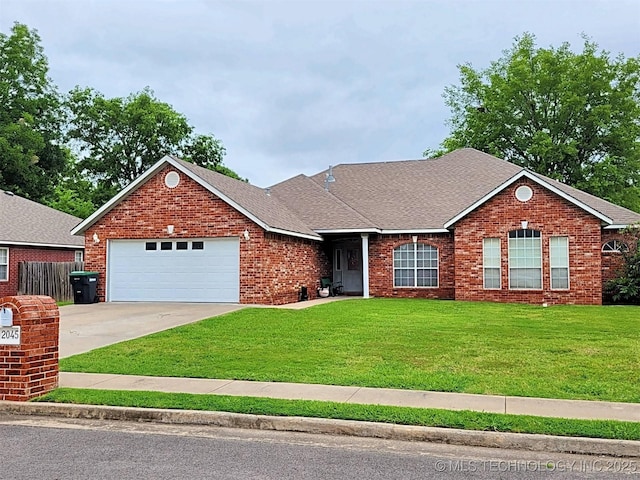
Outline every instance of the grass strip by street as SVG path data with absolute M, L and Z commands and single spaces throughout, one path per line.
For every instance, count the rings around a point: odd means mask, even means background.
M 301 310 L 250 308 L 63 359 L 60 364 L 62 371 L 177 377 L 211 378 L 391 388 L 515 396 L 631 402 L 640 402 L 640 308 L 636 306 L 550 306 L 409 299 L 358 299 L 324 304 Z
M 626 422 L 606 420 L 583 420 L 463 411 L 370 405 L 347 404 L 335 402 L 272 399 L 268 398 L 175 393 L 60 388 L 32 401 L 95 405 L 103 405 L 129 407 L 214 411 L 276 416 L 293 416 L 377 422 L 408 425 L 452 428 L 470 430 L 540 434 L 561 436 L 629 440 L 640 440 L 640 422 Z

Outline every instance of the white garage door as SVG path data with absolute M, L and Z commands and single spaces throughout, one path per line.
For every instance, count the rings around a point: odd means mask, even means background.
M 138 240 L 114 240 L 109 242 L 107 301 L 221 302 L 239 303 L 239 238 L 222 238 L 222 239 Z

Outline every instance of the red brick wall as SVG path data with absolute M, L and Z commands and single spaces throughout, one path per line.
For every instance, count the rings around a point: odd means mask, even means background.
M 394 287 L 393 256 L 393 250 L 400 245 L 413 242 L 411 234 L 394 235 L 370 235 L 369 240 L 369 285 L 370 295 L 380 297 L 434 298 L 449 299 L 454 299 L 454 283 L 455 279 L 454 268 L 454 244 L 452 234 L 446 234 L 423 234 L 417 235 L 417 242 L 433 246 L 438 249 L 439 271 L 439 284 L 438 288 L 426 287 L 417 288 L 401 287 Z
M 53 298 L 42 296 L 7 296 L 0 298 L 0 305 L 9 308 L 13 311 L 13 326 L 21 326 L 21 345 L 0 345 L 0 400 L 17 401 L 27 401 L 48 392 L 58 387 L 59 329 L 59 310 Z
M 262 228 L 204 188 L 181 173 L 179 185 L 173 189 L 166 188 L 163 177 L 173 167 L 166 167 L 131 194 L 98 222 L 86 231 L 85 238 L 86 251 L 85 269 L 99 273 L 98 293 L 101 301 L 105 300 L 107 240 L 113 239 L 190 238 L 240 237 L 240 303 L 276 304 L 297 301 L 299 286 L 315 282 L 322 260 L 317 242 L 291 237 L 265 234 Z M 166 225 L 174 225 L 174 234 L 167 234 Z M 96 245 L 93 241 L 94 232 L 101 239 Z M 242 234 L 246 229 L 249 233 L 249 239 L 245 240 Z
M 309 298 L 313 299 L 317 296 L 316 285 L 328 263 L 328 258 L 319 247 L 318 242 L 280 235 L 267 233 L 264 239 L 263 252 L 252 265 L 255 272 L 247 273 L 247 283 L 251 282 L 253 278 L 261 279 L 260 288 L 255 291 L 256 299 L 247 303 L 262 303 L 275 305 L 293 302 L 297 301 L 301 286 L 307 286 Z M 241 276 L 246 274 L 241 271 Z
M 510 186 L 461 220 L 455 226 L 455 268 L 456 300 L 485 300 L 492 301 L 561 304 L 602 304 L 601 255 L 600 251 L 602 244 L 600 220 L 528 179 L 523 179 Z M 541 231 L 542 237 L 543 275 L 543 290 L 508 290 L 508 234 L 510 230 L 520 229 L 522 220 L 528 221 L 528 228 Z M 549 241 L 550 236 L 569 236 L 570 290 L 550 290 Z M 502 290 L 483 290 L 483 238 L 501 238 L 501 264 Z M 522 184 L 529 185 L 535 194 L 528 202 L 520 202 L 515 197 L 515 189 Z
M 22 246 L 0 245 L 3 248 L 9 248 L 9 276 L 8 281 L 0 281 L 0 297 L 5 296 L 16 295 L 18 290 L 19 263 L 24 261 L 45 262 L 73 262 L 75 258 L 75 253 L 76 249 L 62 249 Z M 83 250 L 80 247 L 76 250 Z

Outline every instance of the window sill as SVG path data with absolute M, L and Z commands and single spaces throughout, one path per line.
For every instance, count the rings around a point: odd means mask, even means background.
M 441 287 L 437 286 L 395 286 L 392 288 L 397 289 L 437 289 Z

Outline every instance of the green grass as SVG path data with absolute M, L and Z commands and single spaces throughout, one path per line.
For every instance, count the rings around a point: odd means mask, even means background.
M 298 311 L 266 308 L 250 308 L 61 360 L 61 369 L 67 371 L 331 384 L 554 398 L 640 402 L 640 307 L 542 306 L 403 299 L 370 299 L 333 302 Z
M 348 404 L 331 402 L 271 399 L 265 398 L 127 391 L 90 390 L 61 388 L 35 400 L 36 401 L 133 407 L 224 411 L 228 412 L 282 416 L 297 416 L 366 421 L 487 431 L 530 433 L 565 436 L 635 440 L 640 440 L 640 423 L 597 420 L 575 420 L 516 415 L 414 408 Z
M 60 307 L 68 305 L 74 304 L 74 301 L 57 301 L 56 303 L 58 307 Z

